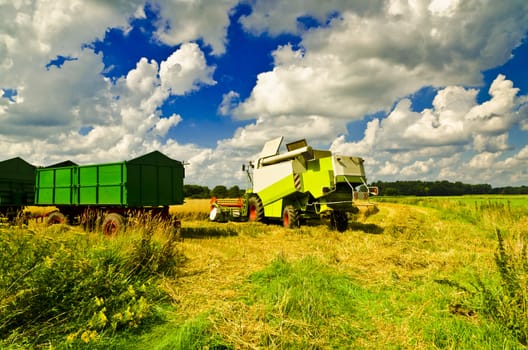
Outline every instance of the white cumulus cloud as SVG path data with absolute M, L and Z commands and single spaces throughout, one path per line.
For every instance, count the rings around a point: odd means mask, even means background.
M 127 159 L 158 148 L 174 158 L 189 161 L 187 176 L 193 183 L 214 184 L 244 183 L 244 174 L 238 170 L 241 164 L 253 158 L 267 140 L 283 134 L 290 141 L 305 137 L 311 144 L 329 146 L 337 152 L 364 156 L 370 179 L 433 178 L 473 182 L 477 179 L 498 184 L 527 183 L 528 148 L 512 143 L 511 129 L 521 133 L 528 131 L 528 97 L 520 94 L 509 76 L 500 74 L 495 78 L 483 102 L 476 102 L 482 83 L 482 71 L 504 64 L 528 32 L 528 2 L 521 0 L 502 1 L 424 0 L 381 0 L 353 2 L 340 0 L 243 1 L 229 0 L 156 0 L 148 3 L 158 14 L 153 41 L 173 46 L 173 52 L 165 59 L 140 58 L 129 72 L 112 80 L 105 78 L 103 58 L 89 47 L 96 39 L 102 40 L 109 29 L 118 28 L 127 33 L 134 18 L 146 18 L 145 1 L 51 0 L 0 1 L 0 146 L 3 157 L 20 156 L 38 164 L 48 164 L 70 158 L 79 162 L 95 162 Z M 186 116 L 177 112 L 162 115 L 162 105 L 172 95 L 185 95 L 216 84 L 215 67 L 208 64 L 208 56 L 221 57 L 229 48 L 228 30 L 234 9 L 240 4 L 251 9 L 239 19 L 242 28 L 255 37 L 291 34 L 300 38 L 299 44 L 280 45 L 272 51 L 273 66 L 258 75 L 248 97 L 230 90 L 224 92 L 218 110 L 219 114 L 243 121 L 228 139 L 220 140 L 213 149 L 182 143 L 170 138 L 171 128 L 177 128 Z M 431 107 L 418 110 L 412 105 L 412 96 L 425 85 L 437 91 Z M 365 124 L 364 137 L 349 141 L 347 126 L 374 113 Z

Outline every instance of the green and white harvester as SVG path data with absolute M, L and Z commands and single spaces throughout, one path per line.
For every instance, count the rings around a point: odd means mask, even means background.
M 341 232 L 348 228 L 349 215 L 359 211 L 356 201 L 360 199 L 368 199 L 369 194 L 377 194 L 377 187 L 368 187 L 363 164 L 364 160 L 359 157 L 334 154 L 330 151 L 312 149 L 304 139 L 287 144 L 287 153 L 278 153 L 284 138 L 280 137 L 266 142 L 256 161 L 242 168 L 247 172 L 250 185 L 243 197 L 238 199 L 211 199 L 210 221 L 226 221 L 230 220 L 263 222 L 282 220 L 284 227 L 295 228 L 309 221 L 320 220 Z

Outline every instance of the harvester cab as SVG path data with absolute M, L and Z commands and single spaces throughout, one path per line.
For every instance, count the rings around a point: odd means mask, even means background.
M 363 164 L 363 159 L 359 157 L 334 154 L 330 151 L 313 149 L 304 139 L 286 144 L 287 153 L 280 153 L 283 136 L 266 142 L 256 161 L 245 169 L 251 185 L 242 199 L 237 201 L 212 199 L 210 220 L 221 221 L 236 218 L 240 220 L 263 221 L 281 220 L 285 227 L 294 228 L 310 220 L 321 220 L 339 231 L 344 231 L 348 226 L 349 214 L 357 213 L 358 209 L 354 202 L 360 199 L 368 199 L 369 193 L 376 193 L 375 188 L 368 187 Z

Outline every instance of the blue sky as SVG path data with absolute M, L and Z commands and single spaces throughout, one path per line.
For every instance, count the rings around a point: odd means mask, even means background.
M 82 164 L 126 160 L 157 149 L 176 159 L 188 161 L 186 183 L 213 186 L 220 184 L 246 186 L 240 165 L 256 157 L 265 141 L 283 135 L 288 142 L 304 138 L 314 147 L 364 157 L 369 180 L 443 180 L 500 185 L 528 185 L 528 2 L 519 0 L 505 2 L 448 0 L 302 1 L 173 0 L 112 2 L 67 0 L 0 3 L 0 160 L 19 156 L 36 165 L 46 165 L 69 159 Z

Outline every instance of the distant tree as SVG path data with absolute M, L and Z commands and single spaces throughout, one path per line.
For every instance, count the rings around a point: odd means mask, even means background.
M 378 186 L 381 196 L 413 195 L 418 196 L 443 196 L 473 194 L 528 194 L 528 186 L 510 186 L 495 188 L 488 184 L 465 184 L 461 182 L 450 182 L 445 180 L 439 181 L 415 181 L 398 181 L 392 182 L 378 181 L 371 183 L 371 186 Z M 229 188 L 223 185 L 215 186 L 211 191 L 207 186 L 191 185 L 184 185 L 184 196 L 187 198 L 209 198 L 213 196 L 220 198 L 237 198 L 244 195 L 245 190 L 241 189 L 236 185 Z
M 230 198 L 236 198 L 241 197 L 244 191 L 243 191 L 238 187 L 240 186 L 235 185 L 227 190 L 227 197 Z
M 397 188 L 392 187 L 388 187 L 386 188 L 382 188 L 380 192 L 380 195 L 392 196 L 396 196 L 400 195 L 400 193 Z
M 206 186 L 192 185 L 184 185 L 184 197 L 189 198 L 209 198 L 211 197 L 210 193 L 210 189 Z
M 493 189 L 493 193 L 500 194 L 528 194 L 528 186 L 523 186 L 517 187 L 507 186 L 505 187 L 497 188 Z
M 228 196 L 228 191 L 226 186 L 222 185 L 216 185 L 211 192 L 211 195 L 218 198 L 227 198 Z
M 478 184 L 476 185 L 469 185 L 470 187 L 470 191 L 468 191 L 469 193 L 474 194 L 489 194 L 493 193 L 493 189 L 492 189 L 491 185 L 487 184 Z
M 381 181 L 375 182 L 371 185 L 380 187 L 380 195 L 405 195 L 428 196 L 444 196 L 453 195 L 476 194 L 484 194 L 499 193 L 508 194 L 521 193 L 527 186 L 515 187 L 505 187 L 498 189 L 493 189 L 491 185 L 487 184 L 483 184 L 471 185 L 458 182 L 453 183 L 445 180 L 441 181 L 406 181 L 384 182 Z

